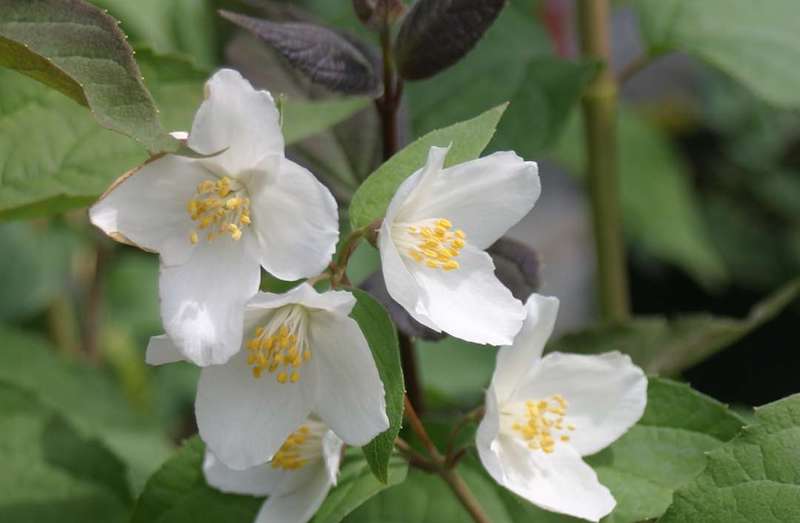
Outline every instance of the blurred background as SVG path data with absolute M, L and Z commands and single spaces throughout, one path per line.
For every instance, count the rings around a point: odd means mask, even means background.
M 620 1 L 613 20 L 613 67 L 627 78 L 622 88 L 618 156 L 633 308 L 641 323 L 620 334 L 625 343 L 649 343 L 681 321 L 717 322 L 697 336 L 731 336 L 739 341 L 699 363 L 679 368 L 679 377 L 721 401 L 743 406 L 763 404 L 800 390 L 800 353 L 793 330 L 800 320 L 798 305 L 770 308 L 769 314 L 747 318 L 751 308 L 800 274 L 800 118 L 795 110 L 776 108 L 740 82 L 688 55 L 672 52 L 640 68 L 636 62 L 644 52 L 639 19 Z M 134 488 L 138 489 L 179 440 L 195 432 L 192 410 L 197 369 L 181 364 L 149 369 L 142 358 L 149 337 L 162 332 L 158 312 L 157 257 L 107 240 L 89 225 L 85 206 L 116 177 L 144 160 L 144 151 L 94 124 L 86 110 L 16 73 L 0 69 L 0 149 L 6 164 L 0 163 L 0 253 L 0 379 L 29 390 L 89 433 L 100 435 L 130 465 Z M 582 181 L 583 139 L 578 110 L 548 105 L 549 88 L 537 75 L 556 61 L 578 59 L 571 0 L 512 0 L 486 36 L 462 62 L 433 79 L 409 84 L 402 112 L 406 139 L 474 116 L 509 99 L 512 103 L 487 152 L 512 148 L 525 158 L 539 161 L 544 193 L 533 212 L 509 233 L 511 237 L 534 248 L 539 259 L 539 292 L 561 298 L 558 334 L 578 332 L 596 324 L 593 242 Z M 136 49 L 142 71 L 171 129 L 187 130 L 202 95 L 202 84 L 210 71 L 225 64 L 238 69 L 256 85 L 301 101 L 332 97 L 293 72 L 266 46 L 215 15 L 219 7 L 280 20 L 314 20 L 376 41 L 357 21 L 349 1 L 94 0 L 118 19 Z M 380 163 L 380 133 L 372 105 L 327 132 L 294 143 L 288 154 L 320 176 L 345 206 L 357 184 Z M 494 364 L 494 351 L 451 340 L 419 343 L 422 378 L 441 408 L 470 405 L 480 397 Z M 378 268 L 376 252 L 369 245 L 359 249 L 350 277 L 360 283 Z M 28 190 L 53 189 L 52 204 L 63 205 L 64 213 L 43 218 L 41 207 L 24 204 Z M 80 181 L 85 193 L 61 195 L 57 188 L 61 180 Z M 27 173 L 37 178 L 34 184 L 17 182 Z

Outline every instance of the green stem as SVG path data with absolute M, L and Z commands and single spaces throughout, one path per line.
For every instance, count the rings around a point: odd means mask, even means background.
M 612 322 L 623 322 L 630 316 L 625 250 L 622 231 L 616 156 L 617 150 L 616 124 L 617 110 L 617 84 L 609 66 L 610 54 L 609 31 L 609 0 L 579 0 L 578 9 L 580 36 L 583 55 L 587 58 L 602 62 L 603 69 L 587 88 L 583 98 L 583 108 L 588 167 L 588 179 L 596 249 L 599 296 L 603 319 Z

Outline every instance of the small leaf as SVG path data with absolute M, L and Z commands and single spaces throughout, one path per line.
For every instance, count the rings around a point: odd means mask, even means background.
M 321 132 L 347 119 L 360 110 L 368 106 L 371 101 L 367 98 L 354 97 L 341 99 L 306 102 L 289 100 L 283 107 L 282 117 L 284 138 L 287 145 L 297 142 Z
M 659 522 L 672 523 L 693 521 L 713 523 L 788 522 L 800 521 L 800 425 L 800 393 L 765 406 L 755 409 L 756 423 L 744 428 L 737 438 L 707 454 L 707 468 L 694 482 L 677 491 L 672 505 Z
M 400 75 L 407 80 L 418 80 L 428 78 L 456 63 L 474 47 L 498 16 L 506 4 L 506 0 L 417 0 L 404 19 L 396 40 L 395 57 Z
M 502 104 L 472 119 L 431 132 L 420 138 L 396 154 L 369 176 L 353 196 L 349 211 L 352 228 L 357 229 L 365 226 L 383 217 L 391 199 L 402 182 L 423 166 L 427 158 L 430 147 L 452 145 L 447 158 L 447 165 L 452 165 L 476 159 L 491 140 L 496 127 L 508 104 Z
M 143 82 L 141 73 L 133 57 L 133 52 L 116 21 L 99 9 L 81 0 L 0 0 L 0 66 L 15 69 L 63 93 L 77 102 L 90 108 L 97 121 L 103 126 L 130 136 L 145 146 L 153 153 L 172 149 L 178 145 L 161 127 L 158 112 L 152 97 Z
M 539 273 L 540 265 L 538 255 L 534 250 L 523 243 L 503 236 L 487 249 L 495 264 L 495 276 L 512 292 L 513 296 L 521 301 L 525 302 L 531 294 L 539 288 L 540 282 Z
M 752 308 L 750 314 L 743 320 L 712 316 L 708 314 L 695 314 L 669 319 L 658 317 L 639 317 L 625 324 L 601 326 L 563 336 L 549 346 L 547 350 L 593 354 L 616 350 L 629 354 L 637 365 L 650 373 L 673 375 L 700 362 L 730 345 L 769 321 L 800 296 L 800 281 L 795 279 Z
M 743 83 L 759 96 L 774 104 L 788 108 L 800 108 L 800 91 L 796 87 L 800 82 L 800 72 L 795 65 L 800 61 L 800 33 L 797 29 L 798 24 L 796 0 L 771 0 L 767 2 L 755 2 L 751 0 L 633 0 L 628 3 L 638 12 L 641 21 L 642 33 L 652 55 L 674 50 L 687 52 L 719 68 Z
M 345 459 L 341 469 L 337 485 L 331 489 L 326 499 L 316 513 L 312 523 L 338 523 L 369 499 L 378 494 L 389 487 L 402 483 L 406 478 L 408 467 L 407 463 L 399 457 L 394 457 L 388 465 L 386 481 L 378 482 L 370 471 L 370 467 L 355 453 L 349 452 Z
M 346 94 L 358 95 L 379 96 L 383 89 L 382 84 L 369 57 L 363 52 L 361 46 L 355 44 L 349 39 L 327 28 L 305 23 L 278 23 L 221 10 L 219 15 L 254 34 L 281 54 L 289 63 L 309 77 L 312 81 L 334 91 Z
M 388 472 L 389 463 L 394 449 L 394 442 L 401 428 L 403 416 L 405 390 L 396 331 L 384 308 L 362 290 L 353 289 L 357 302 L 351 315 L 361 328 L 372 352 L 385 390 L 386 409 L 390 424 L 389 429 L 375 437 L 372 441 L 363 447 L 363 452 L 372 471 L 378 479 L 385 483 L 389 481 Z

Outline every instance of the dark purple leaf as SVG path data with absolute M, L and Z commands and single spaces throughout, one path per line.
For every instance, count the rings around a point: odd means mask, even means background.
M 492 257 L 495 264 L 495 273 L 498 278 L 512 293 L 518 299 L 525 302 L 530 295 L 538 289 L 540 283 L 539 276 L 539 259 L 537 254 L 533 249 L 518 241 L 507 238 L 501 238 L 486 250 Z
M 471 50 L 492 24 L 506 4 L 506 0 L 418 0 L 405 17 L 396 40 L 395 57 L 400 75 L 407 80 L 418 80 L 431 77 L 457 62 Z
M 221 10 L 220 15 L 235 24 L 249 31 L 280 53 L 293 67 L 302 72 L 313 82 L 340 93 L 378 97 L 382 94 L 383 87 L 372 60 L 363 50 L 365 46 L 354 44 L 352 37 L 346 37 L 325 27 L 306 23 L 293 22 L 279 23 Z

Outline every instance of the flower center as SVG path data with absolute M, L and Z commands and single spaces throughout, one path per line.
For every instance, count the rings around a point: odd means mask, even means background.
M 555 445 L 558 441 L 565 442 L 571 441 L 567 432 L 576 430 L 575 426 L 564 422 L 568 406 L 567 402 L 562 395 L 556 394 L 546 399 L 536 401 L 530 400 L 525 402 L 521 413 L 517 412 L 511 427 L 528 445 L 531 450 L 540 450 L 546 453 L 554 452 Z
M 416 262 L 433 269 L 441 269 L 447 271 L 456 270 L 461 266 L 455 259 L 460 253 L 465 244 L 466 235 L 461 229 L 452 230 L 453 226 L 449 220 L 444 218 L 426 220 L 412 224 L 400 223 L 394 225 L 393 237 L 401 253 Z
M 288 437 L 279 449 L 270 462 L 271 468 L 293 471 L 301 469 L 306 465 L 320 458 L 322 446 L 321 440 L 324 433 L 324 427 L 319 423 L 309 421 Z
M 190 241 L 195 245 L 199 240 L 199 234 L 206 233 L 207 240 L 211 241 L 221 235 L 229 234 L 235 240 L 239 240 L 242 235 L 242 229 L 251 223 L 249 204 L 251 200 L 244 196 L 245 192 L 244 188 L 235 181 L 226 176 L 215 181 L 206 180 L 197 185 L 195 195 L 188 201 L 187 210 L 197 228 L 190 232 Z
M 310 360 L 312 355 L 307 339 L 305 328 L 306 315 L 302 307 L 295 305 L 291 305 L 278 309 L 267 324 L 256 328 L 253 337 L 246 342 L 246 347 L 248 351 L 247 362 L 252 368 L 252 374 L 256 379 L 260 378 L 265 371 L 276 375 L 277 381 L 282 384 L 287 382 L 296 383 L 300 378 L 299 370 L 302 365 Z

